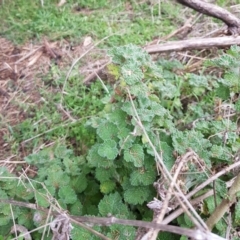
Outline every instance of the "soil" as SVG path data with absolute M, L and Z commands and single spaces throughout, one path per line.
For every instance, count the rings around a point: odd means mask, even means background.
M 64 75 L 69 71 L 70 67 L 74 61 L 86 51 L 93 46 L 92 39 L 87 36 L 82 42 L 76 46 L 72 46 L 68 41 L 64 40 L 56 42 L 50 42 L 44 38 L 39 44 L 27 43 L 21 46 L 16 46 L 11 42 L 3 38 L 0 38 L 0 163 L 8 161 L 22 161 L 25 153 L 21 146 L 19 146 L 19 150 L 21 156 L 12 155 L 10 138 L 11 136 L 9 129 L 21 122 L 25 119 L 31 117 L 26 112 L 23 105 L 31 104 L 37 107 L 41 102 L 41 96 L 39 89 L 44 86 L 44 81 L 42 79 L 49 71 L 53 64 L 57 65 L 59 69 L 61 69 Z M 81 67 L 79 67 L 79 73 L 86 75 L 86 78 L 91 72 L 91 66 L 96 67 L 96 62 L 102 59 L 102 52 L 96 49 L 85 56 L 84 60 L 81 60 Z M 49 89 L 49 93 L 51 94 L 52 89 Z

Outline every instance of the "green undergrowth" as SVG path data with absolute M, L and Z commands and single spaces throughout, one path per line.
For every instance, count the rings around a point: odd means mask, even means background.
M 43 7 L 40 0 L 29 1 L 19 0 L 13 1 L 4 1 L 1 3 L 0 14 L 2 18 L 0 25 L 1 32 L 0 35 L 7 38 L 16 43 L 20 43 L 34 39 L 38 40 L 46 36 L 51 40 L 62 39 L 69 39 L 71 43 L 78 42 L 87 35 L 90 35 L 95 41 L 108 36 L 112 35 L 106 43 L 109 46 L 115 46 L 121 44 L 132 43 L 144 45 L 146 41 L 151 41 L 155 36 L 160 34 L 164 35 L 173 29 L 172 21 L 178 16 L 179 7 L 174 7 L 174 11 L 169 11 L 173 6 L 171 3 L 161 3 L 161 12 L 157 4 L 153 6 L 148 5 L 147 2 L 137 3 L 137 1 L 112 1 L 108 0 L 94 1 L 77 0 L 77 1 L 70 0 L 60 7 L 57 6 L 58 1 L 47 0 L 43 0 Z
M 162 176 L 156 166 L 155 149 L 163 158 L 165 166 L 170 170 L 176 160 L 173 153 L 182 156 L 190 147 L 204 162 L 204 171 L 200 171 L 195 164 L 189 166 L 184 191 L 188 192 L 207 179 L 217 169 L 233 162 L 232 156 L 238 151 L 240 144 L 237 124 L 240 110 L 239 89 L 239 47 L 234 47 L 217 59 L 206 62 L 205 74 L 184 73 L 184 65 L 177 61 L 160 60 L 153 62 L 148 54 L 134 44 L 112 48 L 109 52 L 113 63 L 107 67 L 115 79 L 115 83 L 103 85 L 97 82 L 89 87 L 80 84 L 76 86 L 71 84 L 74 78 L 70 78 L 65 89 L 68 94 L 63 94 L 63 99 L 57 94 L 49 100 L 52 104 L 43 104 L 40 109 L 33 111 L 33 120 L 28 119 L 12 129 L 11 139 L 16 145 L 27 139 L 34 137 L 30 142 L 29 148 L 38 150 L 25 157 L 25 161 L 37 170 L 35 176 L 27 177 L 23 174 L 19 177 L 8 172 L 6 168 L 1 168 L 0 189 L 2 199 L 12 199 L 36 204 L 45 208 L 58 205 L 73 215 L 86 215 L 106 217 L 112 215 L 119 218 L 152 221 L 152 211 L 145 206 L 158 194 L 152 184 Z M 15 222 L 31 230 L 44 225 L 47 221 L 47 212 L 34 212 L 29 209 L 12 206 Z M 233 175 L 229 173 L 226 177 L 215 182 L 216 198 L 210 197 L 205 200 L 199 212 L 203 219 L 208 218 L 215 208 L 215 201 L 219 202 L 227 193 L 225 183 Z M 136 228 L 117 225 L 110 226 L 96 226 L 93 228 L 112 239 L 135 239 Z M 13 219 L 9 205 L 0 203 L 0 234 L 4 236 L 9 233 Z M 89 232 L 76 226 L 72 232 L 72 239 L 98 239 Z M 56 107 L 62 101 L 65 110 L 75 118 L 76 122 L 62 122 L 61 115 Z M 183 227 L 192 227 L 192 223 L 186 215 L 182 215 L 173 223 Z M 226 222 L 220 221 L 214 230 L 217 234 L 224 236 L 227 226 Z M 239 222 L 239 203 L 232 217 L 232 226 L 237 226 Z M 222 77 L 208 74 L 207 68 L 214 68 L 222 70 Z M 43 228 L 33 233 L 35 239 L 39 239 L 43 234 Z M 162 233 L 162 239 L 179 239 L 179 237 Z M 55 143 L 39 149 L 40 144 L 53 141 Z M 60 88 L 64 85 L 60 78 L 56 83 Z M 150 141 L 154 146 L 155 150 L 150 146 Z M 33 217 L 40 213 L 40 218 Z M 48 237 L 43 239 L 51 239 L 51 233 Z M 48 132 L 51 128 L 56 130 Z

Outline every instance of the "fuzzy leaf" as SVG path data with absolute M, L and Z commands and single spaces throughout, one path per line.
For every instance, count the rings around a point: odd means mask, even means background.
M 151 62 L 149 55 L 141 48 L 137 46 L 132 44 L 127 44 L 129 45 L 121 46 L 110 49 L 109 54 L 112 58 L 112 61 L 117 64 L 121 64 L 131 62 L 137 63 L 135 64 L 140 67 L 143 64 L 147 64 L 150 62 Z
M 141 121 L 152 122 L 153 119 L 155 115 L 154 111 L 150 109 L 137 109 L 138 114 L 141 120 Z
M 90 240 L 99 240 L 99 237 L 96 236 L 90 232 L 90 231 L 78 226 L 73 224 L 73 229 L 71 231 L 71 239 L 74 240 L 79 240 L 83 239 Z M 99 226 L 96 226 L 92 227 L 95 231 L 101 232 L 101 230 Z
M 127 218 L 128 216 L 128 209 L 126 205 L 124 203 L 123 205 L 122 199 L 119 193 L 116 193 L 118 192 L 107 195 L 105 195 L 103 199 L 100 202 L 98 206 L 99 209 L 99 213 L 103 216 L 107 216 L 109 214 L 114 215 L 120 217 Z
M 130 181 L 133 186 L 139 186 L 144 185 L 142 186 L 152 185 L 153 183 L 156 179 L 156 170 L 154 169 L 148 169 L 140 168 L 135 171 L 132 172 L 130 176 Z
M 225 235 L 227 231 L 227 229 L 229 226 L 223 218 L 221 219 L 217 222 L 215 226 L 216 228 L 219 232 L 219 234 L 217 235 L 224 237 L 225 237 Z
M 115 168 L 104 168 L 100 167 L 96 169 L 95 174 L 96 179 L 101 182 L 104 182 L 108 180 L 114 176 L 115 174 L 116 176 L 116 172 Z
M 44 165 L 45 166 L 50 165 L 53 159 L 54 159 L 54 155 L 52 149 L 44 148 L 46 149 L 41 150 L 40 152 L 31 154 L 24 158 L 25 161 L 30 164 L 33 165 L 40 167 Z
M 40 190 L 36 191 L 35 196 L 36 201 L 38 206 L 46 208 L 50 206 L 50 203 L 46 195 L 46 191 L 42 189 L 38 189 Z
M 108 140 L 104 141 L 104 143 L 100 144 L 98 151 L 98 153 L 101 157 L 105 157 L 110 160 L 114 160 L 117 156 L 118 154 L 118 150 L 116 146 L 116 142 L 112 140 Z
M 44 181 L 47 186 L 52 186 L 58 189 L 58 188 L 62 186 L 67 185 L 70 183 L 70 177 L 66 174 L 64 172 L 61 168 L 60 166 L 52 165 L 51 168 L 45 169 L 45 173 L 46 172 L 48 176 L 47 180 Z
M 57 146 L 54 151 L 54 153 L 55 157 L 59 159 L 63 159 L 68 157 L 72 157 L 73 155 L 73 150 L 67 148 L 66 146 L 62 145 L 57 145 Z
M 237 226 L 238 225 L 240 224 L 240 201 L 238 200 L 235 206 L 235 211 L 234 216 L 235 214 L 234 218 L 234 222 Z
M 115 189 L 116 185 L 115 182 L 111 181 L 104 181 L 106 182 L 102 182 L 100 185 L 100 190 L 103 194 L 107 194 L 111 192 Z
M 99 184 L 94 180 L 90 180 L 89 182 L 88 180 L 88 184 L 87 187 L 84 192 L 85 195 L 88 196 L 92 196 L 97 195 L 95 194 L 99 192 Z
M 138 187 L 134 187 L 127 189 L 124 193 L 124 199 L 127 203 L 135 205 L 138 204 L 143 204 L 143 202 L 147 201 L 151 195 L 151 191 L 150 191 L 149 187 L 145 187 L 139 186 Z
M 215 200 L 213 196 L 209 197 L 204 201 L 206 201 L 208 210 L 210 214 L 212 214 L 216 207 L 215 204 Z M 217 194 L 216 197 L 216 201 L 217 205 L 220 204 L 221 200 L 221 199 Z
M 163 232 L 161 231 L 158 236 L 158 239 L 165 240 L 179 240 L 179 235 L 168 232 Z M 185 239 L 180 239 L 183 240 L 188 240 L 187 236 Z
M 125 150 L 124 153 L 124 160 L 128 162 L 132 162 L 133 163 L 135 167 L 142 167 L 144 162 L 144 154 L 142 146 L 138 144 L 134 144 L 131 148 Z
M 78 166 L 78 161 L 77 163 L 76 158 L 72 157 L 71 158 L 67 157 L 63 159 L 63 163 L 65 167 L 65 171 L 66 173 L 71 175 L 74 176 L 78 175 L 80 172 L 80 168 Z
M 121 127 L 121 128 L 125 126 L 126 124 L 127 115 L 124 111 L 120 109 L 117 109 L 115 110 L 111 113 L 108 115 L 109 121 L 113 123 L 119 128 Z
M 112 239 L 118 239 L 134 240 L 136 236 L 136 229 L 134 227 L 130 226 L 125 226 L 114 224 L 110 226 L 110 230 L 111 232 L 107 234 L 107 238 L 108 237 Z
M 87 185 L 87 179 L 85 175 L 84 174 L 80 174 L 76 177 L 71 179 L 71 185 L 75 192 L 77 193 L 81 193 L 86 189 Z
M 194 150 L 201 158 L 205 159 L 209 157 L 208 148 L 210 148 L 212 144 L 210 142 L 208 139 L 205 139 L 202 133 L 194 130 L 190 130 L 192 131 L 184 132 L 176 131 L 172 138 L 173 138 L 173 145 L 176 151 L 180 153 L 180 154 L 184 154 L 187 149 L 190 148 Z
M 79 201 L 75 202 L 75 203 L 71 205 L 70 209 L 70 213 L 73 215 L 79 215 L 77 216 L 82 215 L 82 212 L 83 206 L 80 201 Z
M 87 157 L 88 162 L 91 167 L 109 167 L 113 166 L 113 161 L 99 155 L 98 151 L 100 144 L 95 144 L 90 150 Z
M 116 139 L 117 134 L 118 130 L 116 125 L 112 123 L 108 122 L 105 122 L 101 124 L 100 125 L 97 130 L 97 133 L 102 140 L 112 140 Z
M 119 67 L 114 64 L 110 63 L 111 64 L 107 65 L 107 71 L 109 75 L 110 73 L 110 77 L 111 76 L 115 79 L 117 79 L 115 80 L 119 79 L 120 75 L 119 71 Z
M 131 102 L 127 101 L 129 102 L 125 102 L 121 109 L 129 115 L 131 116 L 135 116 L 132 105 L 131 106 Z
M 135 138 L 135 134 L 133 135 L 131 130 L 129 128 L 125 127 L 124 128 L 120 128 L 118 134 L 118 138 L 120 139 L 119 143 L 120 149 L 126 149 L 131 147 L 136 137 Z
M 27 185 L 19 184 L 19 185 L 15 190 L 15 192 L 16 196 L 20 198 L 25 200 L 29 200 L 33 198 L 34 196 L 34 192 L 31 185 L 29 184 L 24 183 Z
M 68 186 L 64 186 L 60 188 L 58 194 L 61 199 L 62 199 L 65 204 L 74 204 L 77 200 L 77 196 L 73 189 L 70 187 Z
M 141 82 L 139 82 L 131 86 L 129 86 L 129 89 L 131 93 L 131 95 L 135 96 L 139 98 L 143 97 L 144 98 L 148 98 L 148 91 L 146 91 L 147 87 L 146 85 Z

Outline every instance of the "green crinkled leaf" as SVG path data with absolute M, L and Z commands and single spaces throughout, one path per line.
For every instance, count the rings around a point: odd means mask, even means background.
M 27 200 L 33 199 L 34 195 L 34 190 L 33 190 L 31 185 L 26 183 L 23 185 L 24 184 L 19 184 L 17 188 L 14 190 L 12 191 L 15 191 L 15 196 L 16 196 L 22 199 Z
M 73 224 L 73 229 L 71 231 L 71 239 L 74 240 L 82 240 L 80 239 L 89 240 L 99 240 L 99 237 L 98 237 L 93 234 L 88 230 Z M 100 226 L 93 226 L 92 228 L 96 231 L 101 232 Z
M 143 108 L 141 109 L 146 108 L 147 108 L 151 106 L 152 102 L 149 98 L 148 96 L 140 96 L 142 95 L 138 96 L 138 97 L 139 108 Z M 144 88 L 146 89 L 145 86 Z
M 32 229 L 34 228 L 33 215 L 32 211 L 28 209 L 21 208 L 21 210 L 17 215 L 17 220 L 19 225 L 23 225 L 24 226 L 28 229 Z
M 194 227 L 194 224 L 193 223 L 187 214 L 184 213 L 184 219 L 186 224 L 188 228 L 190 228 Z
M 146 187 L 140 186 L 136 186 L 138 187 L 134 187 L 127 189 L 124 193 L 124 199 L 127 203 L 135 205 L 139 204 L 143 204 L 143 202 L 147 201 L 151 195 L 151 192 L 148 186 Z
M 142 167 L 144 163 L 144 154 L 142 146 L 138 144 L 134 144 L 131 148 L 125 150 L 124 153 L 124 160 L 128 162 L 132 162 L 133 163 L 135 167 Z
M 87 196 L 93 196 L 97 194 L 98 192 L 99 194 L 99 184 L 94 180 L 88 180 L 88 184 L 86 190 L 85 188 L 84 194 Z
M 86 189 L 87 185 L 87 179 L 85 175 L 81 173 L 81 174 L 78 175 L 78 176 L 71 179 L 71 185 L 75 192 L 77 193 L 81 193 Z
M 139 168 L 131 173 L 130 178 L 131 185 L 136 186 L 143 186 L 152 185 L 153 183 L 156 179 L 157 173 L 156 175 L 156 170 L 154 168 L 150 169 Z
M 215 226 L 216 228 L 219 232 L 219 234 L 217 235 L 224 237 L 226 236 L 227 229 L 229 226 L 223 218 L 221 219 L 217 222 Z
M 122 203 L 122 198 L 118 192 L 107 195 L 104 196 L 104 197 L 100 202 L 98 206 L 99 212 L 102 216 L 106 216 L 109 214 L 116 216 L 121 217 L 125 219 L 129 216 L 128 211 L 129 211 L 126 205 Z
M 190 239 L 186 236 L 181 236 L 180 240 L 187 240 Z
M 205 160 L 209 157 L 208 148 L 210 148 L 212 145 L 210 141 L 210 140 L 204 138 L 203 134 L 200 132 L 194 130 L 190 130 L 190 131 L 183 132 L 177 131 L 172 135 L 174 149 L 180 154 L 184 154 L 188 148 L 190 148 L 194 150 L 199 156 Z
M 180 224 L 178 225 L 184 228 L 187 228 L 188 226 L 185 220 L 184 214 L 180 215 L 177 219 L 177 223 Z
M 114 162 L 113 161 L 99 155 L 98 151 L 100 144 L 95 144 L 90 150 L 88 153 L 87 159 L 90 166 L 93 167 L 109 167 L 113 166 Z
M 136 229 L 134 227 L 130 226 L 126 226 L 114 224 L 110 226 L 110 232 L 106 236 L 112 239 L 123 239 L 132 240 L 136 239 Z
M 234 222 L 237 226 L 238 225 L 240 224 L 240 200 L 238 200 L 235 206 L 234 218 Z
M 77 158 L 71 157 L 72 158 L 66 157 L 63 159 L 63 163 L 65 167 L 65 172 L 70 175 L 75 176 L 79 174 L 80 173 L 80 169 L 78 163 Z
M 70 183 L 70 177 L 62 170 L 60 166 L 58 166 L 54 165 L 47 169 L 45 169 L 45 171 L 47 174 L 48 175 L 47 180 L 44 181 L 47 186 L 52 186 L 58 189 L 58 188 L 62 186 L 69 185 Z
M 61 200 L 66 204 L 74 204 L 77 200 L 77 196 L 73 189 L 71 187 L 67 186 L 62 186 L 64 187 L 60 187 L 58 194 Z
M 189 74 L 188 75 L 188 82 L 190 86 L 198 87 L 202 87 L 207 88 L 209 89 L 209 85 L 207 77 L 203 75 L 199 75 L 191 73 Z
M 12 179 L 8 177 L 15 177 L 10 174 L 5 174 L 0 177 L 0 188 L 1 190 L 5 190 L 9 193 L 10 191 L 14 196 L 15 194 L 15 190 L 18 186 L 18 181 L 15 180 L 17 179 L 12 178 Z M 8 178 L 3 178 L 6 177 Z
M 150 109 L 137 109 L 138 114 L 141 120 L 141 121 L 152 122 L 153 119 L 155 115 L 154 111 Z
M 152 82 L 152 88 L 157 89 L 155 90 L 161 93 L 161 97 L 160 100 L 165 98 L 169 98 L 171 99 L 177 96 L 175 95 L 178 95 L 178 91 L 177 87 L 173 85 L 170 81 L 162 80 L 164 81 L 160 80 L 162 81 L 158 81 Z
M 80 201 L 79 201 L 75 202 L 75 203 L 71 205 L 70 209 L 70 213 L 73 215 L 79 216 L 83 214 L 82 213 L 83 206 Z
M 154 114 L 163 117 L 161 118 L 165 117 L 169 117 L 167 118 L 172 119 L 172 116 L 170 114 L 168 110 L 167 110 L 161 105 L 155 102 L 154 101 L 151 105 L 151 109 L 154 113 Z
M 116 139 L 118 131 L 118 130 L 116 125 L 110 122 L 105 122 L 101 124 L 100 124 L 97 130 L 97 133 L 101 139 L 105 141 L 108 140 L 112 140 Z
M 119 68 L 119 66 L 114 65 L 116 64 L 111 63 L 107 65 L 107 70 L 109 75 L 110 74 L 114 79 L 118 80 L 116 79 L 119 79 L 120 75 Z
M 46 208 L 50 206 L 50 204 L 47 194 L 46 196 L 46 191 L 42 189 L 38 189 L 40 190 L 36 191 L 35 195 L 35 199 L 38 206 Z
M 0 225 L 1 227 L 6 225 L 12 221 L 12 219 L 10 211 L 8 211 L 10 212 L 6 215 L 0 213 Z
M 228 100 L 230 96 L 230 91 L 229 87 L 224 85 L 224 81 L 223 79 L 223 83 L 220 83 L 218 88 L 215 90 L 216 96 L 222 99 L 223 100 Z
M 149 62 L 151 62 L 149 55 L 141 48 L 137 46 L 132 44 L 130 44 L 123 46 L 115 47 L 109 50 L 109 54 L 112 58 L 113 63 L 120 64 L 131 62 L 137 63 L 135 64 L 140 67 L 141 66 L 144 64 L 149 64 Z
M 57 146 L 54 150 L 54 154 L 56 158 L 61 159 L 67 158 L 68 157 L 72 157 L 73 155 L 73 151 L 72 149 L 68 149 L 65 145 L 57 145 Z
M 240 112 L 240 99 L 236 101 L 235 104 L 235 108 L 237 112 Z
M 211 157 L 213 158 L 217 158 L 219 160 L 224 160 L 229 162 L 229 161 L 231 158 L 231 153 L 229 149 L 227 147 L 223 147 L 218 145 L 213 145 L 211 148 Z
M 158 234 L 158 238 L 156 239 L 161 240 L 179 240 L 179 235 L 168 232 L 162 232 L 162 231 Z M 183 240 L 188 240 L 187 236 L 185 239 L 180 239 Z
M 217 194 L 223 198 L 227 198 L 228 196 L 228 192 L 227 187 L 225 182 L 219 179 L 215 181 L 215 189 Z
M 142 204 L 146 201 L 148 200 L 152 193 L 150 188 L 148 187 L 150 186 L 138 186 L 136 187 L 131 187 L 127 189 L 124 193 L 124 199 L 127 203 L 135 205 L 138 204 Z
M 161 149 L 164 163 L 168 170 L 170 171 L 175 162 L 175 158 L 173 157 L 173 153 L 172 155 L 174 149 L 171 147 L 165 142 L 161 142 L 160 145 L 161 145 Z
M 1 199 L 6 200 L 9 198 L 6 192 L 0 188 L 0 193 Z M 2 209 L 8 204 L 4 203 L 0 203 L 0 213 L 3 213 L 3 210 Z M 9 206 L 8 207 L 9 209 Z
M 166 59 L 162 58 L 159 58 L 157 62 L 157 64 L 161 66 L 165 69 L 168 70 L 172 70 L 176 68 L 178 69 L 182 69 L 184 68 L 183 64 L 179 61 L 180 60 L 174 59 L 170 61 Z
M 112 140 L 108 140 L 104 141 L 104 143 L 100 144 L 98 151 L 98 153 L 101 157 L 105 157 L 110 160 L 114 160 L 117 156 L 118 154 L 118 150 L 116 144 L 116 142 Z
M 136 137 L 135 137 L 136 135 L 135 134 L 133 135 L 131 130 L 129 128 L 123 127 L 125 128 L 120 128 L 118 134 L 118 138 L 120 139 L 119 143 L 120 149 L 126 149 L 131 147 Z
M 215 204 L 215 196 L 211 196 L 209 197 L 206 199 L 205 199 L 209 213 L 212 214 L 216 207 Z M 220 204 L 221 200 L 222 199 L 218 196 L 220 195 L 216 195 L 216 201 L 217 205 Z
M 96 168 L 95 175 L 96 179 L 101 182 L 104 182 L 108 180 L 116 175 L 116 171 L 115 168 L 106 168 L 98 167 L 100 168 Z
M 113 191 L 116 187 L 116 185 L 114 181 L 109 181 L 111 180 L 103 182 L 100 184 L 100 190 L 103 194 L 107 194 Z
M 51 164 L 51 160 L 55 157 L 53 157 L 53 153 L 51 148 L 46 148 L 36 153 L 31 154 L 24 158 L 25 161 L 29 164 L 34 165 L 40 167 L 44 165 L 46 166 Z
M 148 98 L 148 91 L 146 91 L 147 87 L 144 83 L 140 82 L 137 83 L 131 86 L 129 86 L 129 89 L 131 93 L 131 95 L 136 96 L 138 98 L 142 98 L 140 97 L 147 98 Z
M 108 114 L 108 117 L 109 121 L 113 123 L 119 128 L 121 127 L 122 128 L 127 125 L 126 124 L 127 115 L 123 110 L 119 109 L 115 109 L 112 113 Z
M 131 104 L 132 103 L 128 101 L 124 103 L 121 109 L 129 115 L 131 116 L 135 116 L 135 114 L 133 110 L 133 108 Z

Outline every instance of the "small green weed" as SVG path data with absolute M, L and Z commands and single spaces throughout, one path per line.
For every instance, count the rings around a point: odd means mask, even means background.
M 19 144 L 24 143 L 24 148 L 27 152 L 37 148 L 42 144 L 61 139 L 68 144 L 75 146 L 75 151 L 78 152 L 86 151 L 87 146 L 90 146 L 94 142 L 95 134 L 91 134 L 91 130 L 86 128 L 84 125 L 88 118 L 97 114 L 104 106 L 100 99 L 105 95 L 101 83 L 97 81 L 89 87 L 83 85 L 79 76 L 71 77 L 66 83 L 64 94 L 59 90 L 63 87 L 64 78 L 60 75 L 56 75 L 53 80 L 51 71 L 55 71 L 53 67 L 46 77 L 44 77 L 45 86 L 43 85 L 40 91 L 41 97 L 41 102 L 36 105 L 26 102 L 22 105 L 20 107 L 28 117 L 18 125 L 11 127 L 11 136 L 5 138 L 10 142 L 12 142 L 12 151 L 16 153 L 19 151 Z M 67 109 L 65 112 L 64 108 Z M 62 105 L 63 107 L 58 107 Z
M 109 35 L 116 34 L 108 39 L 107 45 L 112 46 L 126 44 L 130 42 L 137 44 L 145 44 L 145 42 L 151 40 L 156 34 L 161 35 L 171 30 L 168 26 L 174 26 L 170 23 L 175 18 L 177 11 L 169 11 L 172 5 L 164 3 L 162 8 L 164 16 L 162 20 L 158 14 L 151 13 L 149 5 L 129 3 L 129 1 L 110 1 L 106 0 L 96 1 L 67 1 L 63 6 L 58 7 L 56 1 L 44 0 L 44 5 L 42 8 L 39 0 L 28 2 L 22 0 L 17 0 L 13 1 L 6 1 L 1 5 L 0 12 L 2 19 L 0 27 L 2 36 L 6 37 L 16 43 L 20 43 L 34 39 L 40 40 L 43 36 L 47 36 L 50 40 L 54 40 L 63 38 L 72 40 L 72 42 L 79 42 L 85 35 L 90 35 L 97 40 Z M 158 9 L 157 4 L 153 9 Z M 174 12 L 173 15 L 168 14 Z M 165 15 L 167 11 L 168 16 Z

